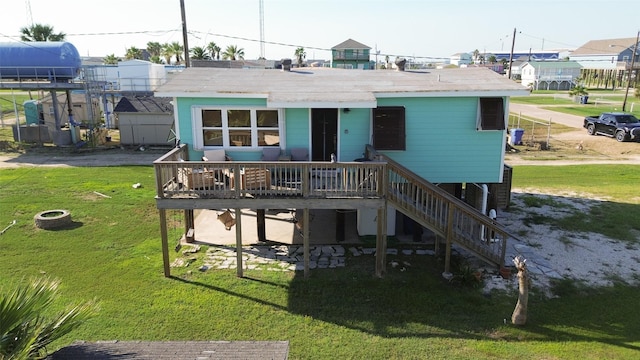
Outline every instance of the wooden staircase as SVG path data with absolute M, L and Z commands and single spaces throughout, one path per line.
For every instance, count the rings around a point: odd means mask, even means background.
M 471 252 L 479 258 L 488 263 L 499 267 L 504 266 L 507 239 L 512 236 L 508 234 L 506 230 L 484 214 L 407 169 L 387 156 L 378 153 L 372 154 L 376 150 L 368 149 L 370 157 L 387 163 L 386 181 L 387 185 L 386 198 L 396 209 L 430 230 L 440 237 L 446 240 L 445 272 L 449 272 L 451 243 L 455 243 Z

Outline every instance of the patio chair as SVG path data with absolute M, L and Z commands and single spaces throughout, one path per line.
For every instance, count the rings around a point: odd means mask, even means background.
M 308 148 L 291 148 L 290 152 L 292 161 L 309 161 L 309 153 Z
M 262 151 L 262 156 L 261 160 L 264 161 L 278 161 L 280 157 L 281 151 L 282 150 L 278 147 L 264 147 Z
M 224 161 L 231 161 L 232 159 L 228 156 L 226 155 L 226 151 L 223 149 L 217 149 L 215 150 L 206 150 L 204 151 L 204 155 L 202 158 L 203 161 L 211 161 L 215 162 Z
M 231 161 L 232 159 L 226 155 L 226 151 L 223 149 L 218 149 L 214 150 L 205 150 L 202 159 L 204 161 L 218 162 Z M 215 180 L 215 181 L 227 183 L 228 185 L 228 180 L 229 170 L 219 168 L 209 169 L 205 166 L 205 172 L 210 172 Z

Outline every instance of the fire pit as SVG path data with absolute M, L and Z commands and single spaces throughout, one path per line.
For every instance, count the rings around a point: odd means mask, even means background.
M 43 229 L 53 229 L 65 227 L 71 223 L 71 216 L 68 210 L 55 209 L 57 210 L 49 210 L 41 212 L 35 215 L 34 219 L 37 227 Z

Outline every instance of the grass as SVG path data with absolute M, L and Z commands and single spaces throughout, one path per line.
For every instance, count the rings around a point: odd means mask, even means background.
M 197 271 L 198 261 L 187 268 L 172 269 L 173 278 L 163 278 L 158 217 L 154 201 L 154 174 L 150 165 L 95 168 L 21 168 L 0 170 L 0 228 L 15 219 L 18 223 L 0 237 L 0 289 L 44 274 L 61 279 L 61 304 L 97 298 L 102 308 L 98 315 L 55 345 L 62 346 L 76 340 L 289 340 L 291 359 L 410 359 L 414 358 L 495 359 L 511 358 L 528 359 L 632 359 L 640 348 L 640 315 L 635 306 L 640 289 L 623 285 L 600 289 L 583 289 L 571 282 L 557 284 L 558 298 L 546 299 L 533 289 L 529 303 L 529 321 L 526 327 L 515 327 L 508 324 L 516 301 L 516 292 L 483 294 L 479 288 L 463 285 L 464 281 L 450 283 L 442 280 L 443 260 L 433 256 L 389 256 L 388 260 L 408 261 L 411 265 L 405 272 L 389 267 L 384 279 L 374 277 L 374 258 L 370 256 L 353 257 L 347 250 L 347 267 L 313 271 L 306 281 L 299 273 L 266 271 L 246 271 L 246 278 L 237 278 L 234 270 Z M 637 183 L 637 167 L 612 166 L 601 172 L 594 166 L 581 170 L 568 167 L 565 172 L 541 167 L 516 167 L 514 173 L 515 187 L 540 182 L 544 187 L 581 190 L 604 180 L 621 176 L 630 184 L 607 180 L 607 186 L 592 187 L 605 193 L 610 189 L 619 189 L 613 194 L 604 194 L 616 199 L 626 187 Z M 74 223 L 69 229 L 46 231 L 34 227 L 33 217 L 37 212 L 57 208 L 70 210 Z M 175 242 L 180 232 L 180 212 L 170 212 L 170 239 Z M 135 190 L 131 185 L 138 182 L 144 186 Z M 111 197 L 97 196 L 94 191 Z M 180 254 L 171 251 L 172 258 Z
M 589 116 L 596 116 L 603 112 L 622 111 L 622 105 L 624 98 L 624 91 L 619 90 L 615 91 L 607 90 L 589 89 L 589 97 L 588 104 L 576 104 L 566 91 L 535 91 L 532 96 L 520 97 L 513 97 L 509 100 L 514 103 L 538 105 L 545 109 L 584 117 Z M 627 100 L 627 105 L 626 112 L 632 113 L 640 119 L 640 99 L 635 97 L 633 91 L 630 91 Z M 631 112 L 631 103 L 636 103 Z
M 640 196 L 636 195 L 634 190 L 640 180 L 639 166 L 629 165 L 574 165 L 572 166 L 519 166 L 514 168 L 514 179 L 513 186 L 521 188 L 534 188 L 553 193 L 563 193 L 576 198 L 576 202 L 583 198 L 599 198 L 603 199 L 587 213 L 575 211 L 569 216 L 561 218 L 555 218 L 539 215 L 531 215 L 526 221 L 535 224 L 548 223 L 568 231 L 580 232 L 582 231 L 599 233 L 615 239 L 638 243 L 637 233 L 640 229 L 640 219 L 637 215 L 640 208 Z M 545 205 L 556 207 L 567 207 L 561 203 L 549 197 L 543 198 L 528 195 L 525 199 L 525 205 L 529 207 L 539 207 Z
M 15 98 L 15 103 L 18 109 L 21 120 L 24 121 L 24 109 L 23 105 L 24 101 L 30 100 L 29 95 L 22 92 L 14 93 L 10 90 L 0 90 L 0 112 L 6 117 L 15 117 L 14 106 L 14 100 Z

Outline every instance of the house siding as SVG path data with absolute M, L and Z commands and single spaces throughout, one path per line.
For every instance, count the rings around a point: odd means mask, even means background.
M 302 147 L 309 148 L 309 141 L 310 125 L 309 121 L 310 115 L 309 116 L 310 110 L 307 108 L 299 108 L 297 109 L 286 109 L 285 114 L 285 136 L 287 148 L 298 147 Z
M 192 119 L 192 106 L 266 106 L 266 99 L 232 98 L 178 98 L 174 100 L 177 105 L 175 106 L 178 119 Z M 189 144 L 189 158 L 193 160 L 197 160 L 201 158 L 204 152 L 193 150 L 194 139 L 193 136 L 193 121 L 183 121 L 176 124 L 179 136 L 183 144 Z M 246 160 L 255 160 L 253 152 L 241 151 L 231 151 L 227 153 L 235 160 L 241 161 Z
M 434 183 L 476 182 L 481 183 L 492 183 L 500 181 L 505 131 L 476 131 L 476 117 L 479 98 L 473 97 L 455 98 L 384 98 L 378 100 L 378 106 L 403 106 L 406 110 L 406 151 L 381 151 L 417 174 Z M 348 162 L 362 157 L 365 145 L 371 143 L 371 109 L 351 109 L 347 114 L 341 109 L 339 115 L 339 147 L 338 160 Z M 287 148 L 298 147 L 309 147 L 310 119 L 310 109 L 306 108 L 285 109 L 285 139 Z M 192 106 L 218 105 L 223 106 L 266 106 L 265 99 L 219 98 L 181 98 L 177 100 L 177 115 L 182 119 L 191 118 Z M 260 159 L 261 152 L 254 150 L 229 150 L 227 154 L 237 161 L 254 161 Z M 179 129 L 182 142 L 193 144 L 193 134 L 191 122 L 182 121 Z M 190 150 L 189 158 L 197 160 L 202 156 L 202 152 Z
M 462 98 L 434 98 L 378 99 L 378 106 L 404 106 L 406 110 L 406 151 L 381 151 L 395 160 L 399 162 L 417 174 L 434 183 L 479 182 L 500 182 L 500 169 L 502 162 L 505 131 L 476 131 L 478 98 L 470 97 Z
M 347 113 L 340 111 L 339 128 L 338 132 L 339 140 L 339 151 L 338 160 L 344 162 L 349 162 L 363 157 L 363 153 L 366 145 L 370 143 L 371 125 L 371 109 L 352 109 Z

